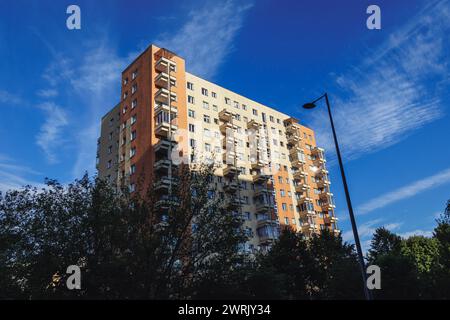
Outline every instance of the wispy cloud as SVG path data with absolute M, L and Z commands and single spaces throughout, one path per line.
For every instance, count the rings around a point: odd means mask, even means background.
M 238 32 L 242 27 L 245 14 L 253 5 L 249 2 L 234 1 L 230 0 L 218 5 L 214 2 L 207 2 L 206 6 L 200 9 L 193 10 L 189 15 L 189 19 L 179 31 L 175 32 L 175 36 L 164 36 L 155 43 L 170 49 L 186 59 L 189 72 L 210 79 L 214 77 L 220 66 L 224 61 L 228 54 L 233 50 L 233 46 L 232 42 Z
M 55 89 L 42 89 L 36 92 L 37 95 L 42 98 L 49 98 L 56 97 L 58 95 L 58 91 Z
M 449 168 L 434 175 L 417 181 L 411 184 L 385 194 L 375 198 L 359 206 L 357 210 L 358 214 L 365 214 L 392 204 L 392 203 L 406 199 L 416 195 L 419 193 L 427 190 L 444 184 L 450 182 L 450 168 Z
M 366 222 L 358 226 L 358 234 L 362 240 L 368 237 L 372 237 L 373 234 L 375 230 L 379 227 L 383 226 L 387 229 L 393 231 L 398 229 L 403 223 L 401 222 L 392 222 L 387 224 L 383 224 L 384 219 L 378 218 Z M 350 231 L 347 231 L 342 234 L 343 240 L 348 241 L 353 241 L 353 234 L 352 230 L 348 230 Z
M 31 185 L 39 187 L 43 187 L 43 184 L 37 182 L 33 180 L 31 180 L 26 176 L 38 176 L 42 174 L 28 167 L 17 163 L 17 160 L 14 160 L 4 154 L 0 154 L 0 191 L 5 192 L 8 190 L 17 189 L 23 186 L 27 185 Z
M 50 163 L 55 163 L 59 160 L 54 152 L 60 147 L 64 140 L 61 134 L 61 130 L 68 125 L 68 118 L 65 111 L 57 105 L 51 102 L 48 102 L 41 104 L 37 107 L 44 111 L 46 115 L 46 119 L 40 130 L 40 131 L 36 138 L 36 142 L 39 147 L 43 150 L 47 158 Z
M 23 102 L 22 98 L 9 92 L 4 90 L 0 90 L 0 103 L 3 104 L 14 105 L 23 103 Z
M 403 238 L 408 238 L 412 236 L 417 236 L 432 237 L 433 233 L 433 231 L 417 229 L 418 230 L 409 231 L 397 234 Z
M 344 154 L 347 159 L 355 159 L 362 155 L 383 149 L 399 142 L 416 130 L 444 115 L 443 94 L 445 94 L 445 85 L 449 80 L 448 74 L 450 70 L 447 57 L 449 48 L 448 35 L 450 28 L 450 9 L 448 1 L 435 1 L 394 34 L 379 49 L 367 53 L 367 57 L 347 72 L 335 77 L 336 87 L 331 97 L 337 129 Z M 333 153 L 334 149 L 328 122 L 324 121 L 327 117 L 324 110 L 310 114 L 313 118 L 310 126 L 317 128 L 318 140 Z

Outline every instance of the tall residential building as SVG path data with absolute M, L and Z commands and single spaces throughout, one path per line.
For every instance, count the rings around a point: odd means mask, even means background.
M 186 72 L 184 59 L 168 50 L 151 45 L 122 72 L 121 102 L 102 118 L 101 133 L 98 143 L 97 166 L 100 177 L 119 183 L 125 181 L 133 193 L 139 180 L 146 185 L 153 184 L 163 200 L 171 187 L 171 174 L 176 166 L 181 161 L 191 166 L 208 158 L 219 160 L 221 166 L 215 171 L 217 191 L 223 197 L 238 189 L 238 199 L 231 199 L 240 203 L 245 225 L 254 235 L 246 246 L 250 249 L 266 248 L 278 235 L 280 226 L 287 225 L 309 236 L 324 229 L 339 233 L 334 212 L 334 203 L 323 149 L 316 146 L 314 131 L 300 124 L 297 119 Z

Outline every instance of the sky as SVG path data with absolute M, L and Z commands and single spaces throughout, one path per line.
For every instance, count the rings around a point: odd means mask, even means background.
M 369 246 L 372 233 L 378 227 L 383 226 L 405 237 L 413 234 L 431 236 L 437 217 L 450 197 L 450 149 L 449 62 L 450 0 L 397 0 L 289 1 L 285 0 L 171 1 L 93 1 L 5 0 L 0 2 L 0 191 L 28 184 L 42 186 L 45 176 L 66 183 L 87 173 L 95 174 L 96 145 L 101 117 L 119 101 L 121 71 L 150 43 L 168 48 L 186 59 L 187 71 L 300 119 L 301 123 L 315 130 L 319 145 L 325 147 L 340 228 L 346 242 L 353 239 L 341 180 L 325 106 L 321 102 L 315 110 L 303 110 L 300 105 L 328 92 L 360 234 L 364 249 Z M 66 28 L 67 6 L 77 4 L 81 10 L 81 31 Z M 381 8 L 381 30 L 368 30 L 366 8 L 374 3 Z

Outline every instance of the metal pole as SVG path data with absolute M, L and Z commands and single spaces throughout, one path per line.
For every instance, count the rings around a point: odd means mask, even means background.
M 329 101 L 327 93 L 324 94 L 327 106 L 333 134 L 337 155 L 344 187 L 346 199 L 350 217 L 353 233 L 357 250 L 358 258 L 361 270 L 362 277 L 365 296 L 367 300 L 372 300 L 372 296 L 370 291 L 368 290 L 366 282 L 367 280 L 365 269 L 365 265 L 361 247 L 355 219 L 352 205 L 349 193 L 343 165 L 338 142 L 336 134 Z

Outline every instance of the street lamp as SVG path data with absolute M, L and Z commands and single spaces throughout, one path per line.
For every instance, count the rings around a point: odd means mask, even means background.
M 338 142 L 336 134 L 333 120 L 328 97 L 327 92 L 315 100 L 309 103 L 304 104 L 302 108 L 308 109 L 312 109 L 316 107 L 315 103 L 323 98 L 325 98 L 332 129 L 333 135 L 342 178 L 346 197 L 346 199 L 350 217 L 353 233 L 357 250 L 360 267 L 362 276 L 364 292 L 365 294 L 366 300 L 372 300 L 372 296 L 370 291 L 368 290 L 366 282 L 367 280 L 365 269 L 365 265 L 361 247 L 352 205 L 349 193 L 346 179 L 343 165 Z

